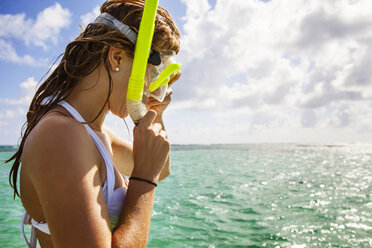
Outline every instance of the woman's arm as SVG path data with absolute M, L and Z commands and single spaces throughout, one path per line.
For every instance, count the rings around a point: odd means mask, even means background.
M 126 175 L 126 176 L 130 176 L 132 172 L 134 164 L 133 157 L 133 144 L 117 135 L 109 128 L 105 125 L 104 124 L 103 130 L 108 137 L 110 143 L 112 148 L 114 162 L 120 173 Z
M 124 207 L 123 211 L 116 229 L 113 236 L 113 247 L 146 247 L 151 218 L 155 186 L 147 182 L 134 180 L 130 180 Z M 169 155 L 170 148 L 170 144 L 166 137 L 166 133 L 162 129 L 161 125 L 157 123 L 153 123 L 156 116 L 155 111 L 149 111 L 146 115 L 140 122 L 138 126 L 133 129 L 134 137 L 133 149 L 134 167 L 131 176 L 149 180 L 153 182 L 158 182 L 160 173 Z M 131 243 L 122 242 L 129 236 Z M 145 151 L 141 153 L 138 151 Z
M 115 134 L 111 129 L 104 125 L 104 131 L 109 137 L 112 148 L 113 154 L 113 158 L 114 162 L 120 173 L 125 175 L 130 176 L 132 172 L 134 163 L 133 158 L 133 145 L 128 141 Z M 159 181 L 163 180 L 170 175 L 170 157 L 169 155 L 164 167 L 160 174 Z M 164 122 L 161 120 L 160 124 L 164 127 Z M 156 123 L 159 123 L 159 120 L 155 120 Z M 165 128 L 161 129 L 165 131 Z

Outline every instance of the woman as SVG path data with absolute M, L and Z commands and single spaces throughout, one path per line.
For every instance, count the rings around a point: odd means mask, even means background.
M 106 114 L 110 111 L 121 118 L 128 116 L 126 108 L 126 93 L 132 65 L 135 45 L 117 28 L 100 23 L 89 24 L 77 39 L 69 44 L 59 65 L 38 89 L 31 103 L 27 118 L 26 127 L 18 150 L 9 161 L 15 159 L 10 175 L 11 183 L 15 193 L 19 196 L 16 181 L 21 160 L 22 164 L 20 172 L 20 196 L 28 217 L 35 229 L 41 247 L 145 247 L 147 242 L 156 183 L 170 174 L 169 161 L 170 146 L 162 119 L 162 114 L 170 101 L 170 91 L 161 103 L 150 97 L 146 105 L 149 111 L 134 129 L 134 140 L 133 145 L 117 136 L 103 125 Z M 160 58 L 165 54 L 178 53 L 180 33 L 166 10 L 159 8 L 156 18 L 152 49 L 160 52 Z M 140 0 L 114 0 L 105 2 L 101 8 L 101 13 L 107 13 L 128 26 L 137 33 L 141 19 L 144 1 Z M 130 176 L 129 183 L 122 175 Z

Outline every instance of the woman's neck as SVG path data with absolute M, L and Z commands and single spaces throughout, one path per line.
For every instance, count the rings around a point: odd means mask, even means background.
M 77 83 L 76 87 L 72 91 L 72 92 L 66 100 L 70 104 L 76 109 L 92 129 L 96 131 L 102 132 L 103 123 L 106 116 L 109 110 L 107 103 L 102 111 L 102 108 L 106 101 L 108 94 L 108 79 L 103 75 L 107 75 L 103 67 L 100 66 L 91 73 L 85 77 L 80 79 Z M 95 121 L 94 119 L 97 117 Z M 97 118 L 98 113 L 99 115 Z M 94 120 L 93 122 L 90 121 Z

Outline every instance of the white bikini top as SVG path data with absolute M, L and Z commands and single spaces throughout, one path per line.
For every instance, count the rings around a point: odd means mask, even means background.
M 94 143 L 98 149 L 101 155 L 104 160 L 106 167 L 107 177 L 105 182 L 102 188 L 110 217 L 110 221 L 111 229 L 113 229 L 117 223 L 121 212 L 126 194 L 127 188 L 125 187 L 121 187 L 114 189 L 115 183 L 114 165 L 108 152 L 102 142 L 93 130 L 89 126 L 88 124 L 83 124 L 86 129 L 90 135 Z M 38 223 L 29 216 L 26 211 L 23 216 L 21 226 L 21 230 L 23 237 L 29 248 L 33 248 L 36 247 L 36 234 L 34 228 L 35 228 L 45 233 L 50 235 L 48 224 L 43 222 Z M 58 102 L 58 104 L 64 107 L 71 115 L 75 119 L 80 122 L 85 122 L 85 121 L 78 111 L 65 101 Z M 28 224 L 32 225 L 30 242 L 28 242 L 24 232 L 24 224 Z

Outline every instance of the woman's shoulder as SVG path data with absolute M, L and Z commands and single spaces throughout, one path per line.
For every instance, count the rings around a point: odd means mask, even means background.
M 54 162 L 54 164 L 58 164 L 61 159 L 67 162 L 70 160 L 70 164 L 75 160 L 79 160 L 83 156 L 85 160 L 96 160 L 96 156 L 95 147 L 88 133 L 85 128 L 81 123 L 70 117 L 59 113 L 49 113 L 39 121 L 39 122 L 30 133 L 27 137 L 22 156 L 22 163 L 32 161 L 32 164 L 37 164 L 39 167 L 46 163 Z
M 31 132 L 29 136 L 33 138 L 33 136 L 37 137 L 37 140 L 42 141 L 43 138 L 48 139 L 57 139 L 62 141 L 67 141 L 73 137 L 76 142 L 80 138 L 84 138 L 86 132 L 84 127 L 81 123 L 59 111 L 51 111 L 45 115 L 34 128 Z

